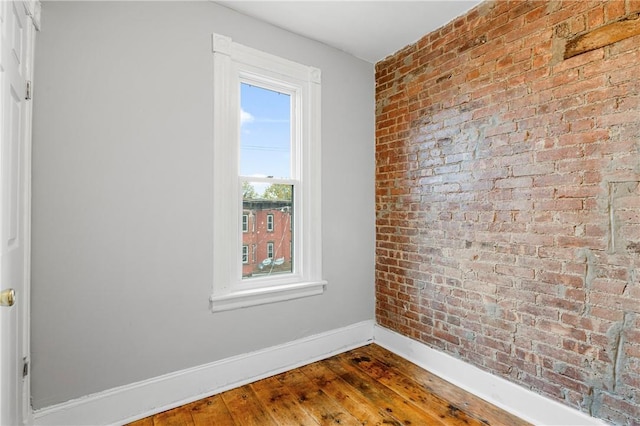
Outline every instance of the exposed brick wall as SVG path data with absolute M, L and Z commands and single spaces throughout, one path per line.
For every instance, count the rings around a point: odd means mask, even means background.
M 640 185 L 640 40 L 637 36 L 564 60 L 564 46 L 569 38 L 640 11 L 640 1 L 502 1 L 484 4 L 376 65 L 376 207 L 377 211 L 376 314 L 378 323 L 549 397 L 616 424 L 640 424 Z

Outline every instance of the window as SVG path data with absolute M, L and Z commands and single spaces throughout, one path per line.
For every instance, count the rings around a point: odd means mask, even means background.
M 214 279 L 211 300 L 212 311 L 220 311 L 320 294 L 327 283 L 322 279 L 320 194 L 320 70 L 237 44 L 227 37 L 213 34 L 214 71 L 213 79 L 214 93 L 214 182 Z M 248 265 L 248 245 L 252 247 L 253 262 Z M 250 233 L 248 211 L 253 218 L 254 232 Z M 265 241 L 265 232 L 269 232 L 269 241 Z M 243 261 L 238 262 L 239 252 Z
M 249 263 L 249 248 L 247 245 L 243 245 L 242 248 L 242 263 L 245 264 Z

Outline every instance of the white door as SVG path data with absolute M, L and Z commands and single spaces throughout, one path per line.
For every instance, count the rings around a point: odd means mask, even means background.
M 28 416 L 28 377 L 23 377 L 24 364 L 28 359 L 29 344 L 28 339 L 28 297 L 29 215 L 30 136 L 31 106 L 27 99 L 27 82 L 31 73 L 33 26 L 25 11 L 33 5 L 20 1 L 0 1 L 0 48 L 1 52 L 0 65 L 0 290 L 0 370 L 0 425 L 18 425 L 23 423 Z

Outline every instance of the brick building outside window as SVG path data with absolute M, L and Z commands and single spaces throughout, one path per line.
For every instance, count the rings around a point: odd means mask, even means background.
M 245 199 L 243 203 L 243 226 L 242 243 L 243 247 L 253 247 L 253 256 L 246 256 L 243 251 L 242 277 L 246 278 L 277 273 L 290 273 L 293 269 L 291 252 L 292 228 L 291 200 L 257 199 Z M 247 218 L 246 227 L 244 217 Z

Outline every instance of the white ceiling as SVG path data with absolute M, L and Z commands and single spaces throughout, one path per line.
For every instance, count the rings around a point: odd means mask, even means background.
M 480 0 L 431 0 L 409 1 L 400 0 L 370 1 L 335 0 L 323 1 L 304 0 L 292 1 L 262 1 L 223 0 L 215 2 L 242 13 L 272 24 L 276 26 L 332 46 L 369 62 L 374 63 L 418 40 L 423 36 L 440 27 L 466 12 L 481 2 Z

